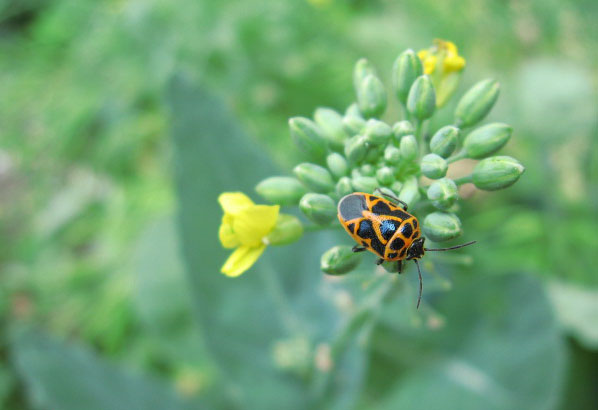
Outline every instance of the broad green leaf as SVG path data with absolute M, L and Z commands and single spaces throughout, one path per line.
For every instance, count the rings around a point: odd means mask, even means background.
M 523 275 L 505 275 L 507 276 L 469 278 L 456 282 L 453 291 L 440 294 L 430 303 L 436 312 L 420 313 L 425 318 L 418 330 L 401 325 L 401 320 L 396 319 L 396 306 L 391 315 L 390 305 L 383 324 L 376 332 L 377 352 L 395 361 L 396 382 L 389 386 L 377 409 L 389 409 L 406 408 L 415 410 L 456 409 L 462 410 L 493 409 L 500 410 L 531 409 L 553 409 L 560 400 L 565 367 L 564 348 L 551 307 L 538 281 L 532 277 Z
M 105 361 L 82 347 L 61 342 L 40 332 L 32 331 L 21 331 L 14 334 L 12 340 L 12 352 L 17 372 L 24 382 L 32 405 L 38 409 L 85 410 L 164 410 L 203 409 L 202 405 L 196 403 L 192 405 L 176 395 L 173 390 L 161 382 L 149 377 L 131 373 Z
M 288 247 L 270 247 L 251 269 L 238 278 L 227 278 L 219 272 L 230 250 L 223 250 L 218 240 L 218 229 L 222 215 L 216 198 L 223 191 L 242 191 L 252 196 L 255 183 L 270 175 L 279 174 L 265 153 L 239 129 L 234 118 L 218 99 L 179 76 L 172 79 L 168 96 L 172 117 L 172 131 L 175 149 L 175 177 L 179 201 L 178 225 L 181 237 L 182 252 L 199 323 L 209 351 L 220 368 L 228 389 L 235 392 L 232 398 L 239 409 L 286 409 L 305 408 L 321 398 L 308 395 L 307 370 L 312 363 L 315 347 L 322 343 L 329 343 L 342 318 L 327 300 L 332 289 L 319 269 L 319 256 L 332 245 L 330 234 L 313 234 Z M 358 394 L 357 384 L 351 384 L 352 394 Z M 361 373 L 360 367 L 354 370 L 357 378 Z M 335 369 L 343 367 L 339 362 Z
M 598 291 L 590 289 L 585 289 L 581 287 L 566 283 L 554 281 L 548 284 L 548 289 L 550 297 L 555 309 L 556 315 L 562 327 L 588 349 L 598 349 Z

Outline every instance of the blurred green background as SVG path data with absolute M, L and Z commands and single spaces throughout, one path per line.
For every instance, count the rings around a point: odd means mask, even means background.
M 308 408 L 343 409 L 595 409 L 598 405 L 598 130 L 598 5 L 595 1 L 517 0 L 297 1 L 1 0 L 0 9 L 0 407 L 10 409 L 277 409 Z M 269 174 L 285 174 L 304 157 L 290 142 L 286 119 L 295 115 L 310 116 L 318 105 L 343 110 L 354 100 L 351 77 L 354 61 L 364 56 L 374 63 L 387 84 L 393 60 L 404 48 L 427 48 L 435 37 L 452 40 L 467 61 L 459 92 L 488 76 L 501 81 L 501 96 L 489 119 L 511 123 L 516 132 L 503 153 L 517 157 L 528 169 L 514 188 L 489 194 L 476 191 L 460 213 L 467 239 L 480 241 L 462 254 L 474 256 L 472 265 L 428 263 L 426 277 L 428 307 L 414 312 L 416 275 L 408 271 L 402 289 L 359 334 L 343 339 L 347 317 L 367 302 L 363 286 L 373 280 L 369 259 L 359 271 L 339 281 L 325 280 L 318 267 L 320 255 L 334 243 L 349 243 L 349 237 L 315 233 L 288 247 L 269 250 L 253 269 L 235 281 L 217 273 L 226 256 L 216 237 L 221 212 L 215 200 L 221 191 L 242 190 L 257 200 L 252 187 Z M 341 352 L 333 364 L 326 359 L 331 347 Z M 450 106 L 442 114 L 450 121 Z

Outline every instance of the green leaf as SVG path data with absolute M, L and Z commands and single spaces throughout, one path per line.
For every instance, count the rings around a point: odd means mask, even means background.
M 83 408 L 87 410 L 100 410 L 199 409 L 205 408 L 197 403 L 192 405 L 176 395 L 174 391 L 159 381 L 146 376 L 136 375 L 107 362 L 80 346 L 63 343 L 45 334 L 34 331 L 19 331 L 14 334 L 12 340 L 12 350 L 15 366 L 28 391 L 28 395 L 34 407 L 42 409 L 79 410 Z
M 407 313 L 397 318 L 398 305 L 388 306 L 385 323 L 377 332 L 377 350 L 394 359 L 397 367 L 395 374 L 401 374 L 395 383 L 390 385 L 386 395 L 377 409 L 394 409 L 401 408 L 431 410 L 453 408 L 462 410 L 493 409 L 501 410 L 520 409 L 553 409 L 558 402 L 561 394 L 565 367 L 564 346 L 550 305 L 537 279 L 524 275 L 508 275 L 495 277 L 467 277 L 455 283 L 454 290 L 440 295 L 433 303 L 419 330 L 409 326 L 417 316 Z
M 290 369 L 275 360 L 275 346 L 298 345 L 289 341 L 307 338 L 312 348 L 331 339 L 341 317 L 322 295 L 323 275 L 319 268 L 319 255 L 333 244 L 330 234 L 313 234 L 288 247 L 269 247 L 255 265 L 240 277 L 231 279 L 218 272 L 230 251 L 222 249 L 218 240 L 218 228 L 223 214 L 216 200 L 222 191 L 252 192 L 255 182 L 278 172 L 269 159 L 238 127 L 234 118 L 218 99 L 181 77 L 175 77 L 170 85 L 168 98 L 172 114 L 172 132 L 175 149 L 175 176 L 179 201 L 178 225 L 181 238 L 182 252 L 199 323 L 208 349 L 220 368 L 237 407 L 247 409 L 281 408 L 290 409 L 309 407 L 307 402 L 320 399 L 309 396 L 305 378 L 296 374 L 305 358 L 294 357 L 298 364 Z

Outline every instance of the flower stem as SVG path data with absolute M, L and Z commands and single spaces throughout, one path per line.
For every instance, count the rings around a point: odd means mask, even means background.
M 466 183 L 472 183 L 473 181 L 472 175 L 470 173 L 470 175 L 458 178 L 453 181 L 458 185 L 462 185 Z
M 447 161 L 449 164 L 465 158 L 467 157 L 467 154 L 465 150 L 461 150 L 456 154 L 448 158 Z

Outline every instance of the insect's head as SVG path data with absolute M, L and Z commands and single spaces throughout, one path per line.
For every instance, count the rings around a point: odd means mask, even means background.
M 408 260 L 421 258 L 424 254 L 424 247 L 425 237 L 419 237 L 413 241 L 407 251 L 406 259 Z

